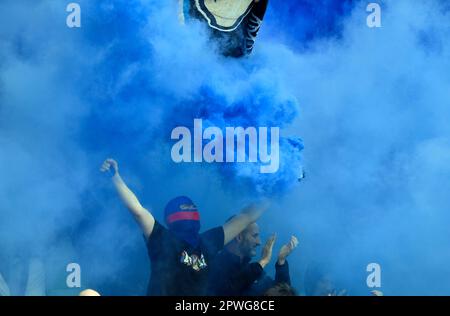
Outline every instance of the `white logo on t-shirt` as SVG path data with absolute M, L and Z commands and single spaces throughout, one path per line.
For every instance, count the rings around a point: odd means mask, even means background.
M 186 265 L 192 267 L 193 270 L 198 271 L 199 271 L 207 267 L 207 265 L 204 257 L 202 253 L 200 257 L 200 258 L 196 255 L 194 254 L 190 256 L 187 252 L 188 251 L 183 251 L 181 255 L 181 259 L 180 261 Z

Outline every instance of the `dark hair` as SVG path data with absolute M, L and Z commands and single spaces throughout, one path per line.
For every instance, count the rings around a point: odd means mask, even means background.
M 268 289 L 264 294 L 264 296 L 296 296 L 298 295 L 296 291 L 293 287 L 286 283 L 279 283 L 274 286 Z

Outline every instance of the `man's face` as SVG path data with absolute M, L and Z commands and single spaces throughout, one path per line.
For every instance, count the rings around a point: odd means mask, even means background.
M 250 258 L 256 256 L 256 250 L 258 246 L 260 246 L 261 242 L 259 232 L 259 228 L 257 224 L 253 223 L 246 228 L 241 234 L 239 242 L 239 249 L 242 256 Z

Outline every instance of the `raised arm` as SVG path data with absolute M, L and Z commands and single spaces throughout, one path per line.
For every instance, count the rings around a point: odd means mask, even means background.
M 224 233 L 224 244 L 226 245 L 245 229 L 250 224 L 257 221 L 264 211 L 269 207 L 269 203 L 267 201 L 263 201 L 258 203 L 252 204 L 242 210 L 242 212 L 226 223 L 225 223 L 223 227 Z
M 117 191 L 121 199 L 132 215 L 133 215 L 140 226 L 146 238 L 149 238 L 153 230 L 155 220 L 151 213 L 141 205 L 134 193 L 130 190 L 122 179 L 119 173 L 118 166 L 117 162 L 112 159 L 106 159 L 101 168 L 101 172 L 106 172 L 113 168 L 114 176 L 113 174 L 112 180 Z
M 9 296 L 11 295 L 10 290 L 6 282 L 0 272 L 0 296 Z

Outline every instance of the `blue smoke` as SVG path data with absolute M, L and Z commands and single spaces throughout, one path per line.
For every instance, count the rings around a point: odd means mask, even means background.
M 2 264 L 17 255 L 15 248 L 30 256 L 41 255 L 52 270 L 47 283 L 50 294 L 67 293 L 65 266 L 70 262 L 81 263 L 84 287 L 96 288 L 103 294 L 144 294 L 148 277 L 148 261 L 140 232 L 116 197 L 108 179 L 97 171 L 104 157 L 117 157 L 123 176 L 143 202 L 161 220 L 164 204 L 175 195 L 189 195 L 202 212 L 202 229 L 219 225 L 259 193 L 274 196 L 274 208 L 259 222 L 264 235 L 279 232 L 278 247 L 292 234 L 300 234 L 301 247 L 289 258 L 294 286 L 302 291 L 304 270 L 312 260 L 329 261 L 339 287 L 347 287 L 351 294 L 367 295 L 365 265 L 378 261 L 383 269 L 383 289 L 386 294 L 448 294 L 450 290 L 446 282 L 449 240 L 446 228 L 449 200 L 445 184 L 449 181 L 450 133 L 446 119 L 449 115 L 449 12 L 444 0 L 412 5 L 409 1 L 383 2 L 383 28 L 367 29 L 365 1 L 271 1 L 253 56 L 237 60 L 218 55 L 204 25 L 195 21 L 183 27 L 178 24 L 175 1 L 78 1 L 82 9 L 82 29 L 66 28 L 66 1 L 5 1 L 0 3 L 0 175 L 0 244 Z M 282 129 L 281 170 L 273 175 L 256 174 L 237 166 L 174 164 L 170 158 L 170 131 L 177 126 L 190 126 L 196 117 L 216 126 L 278 126 Z M 306 171 L 306 179 L 298 184 L 302 164 Z M 2 265 L 0 271 L 7 278 L 9 268 Z

